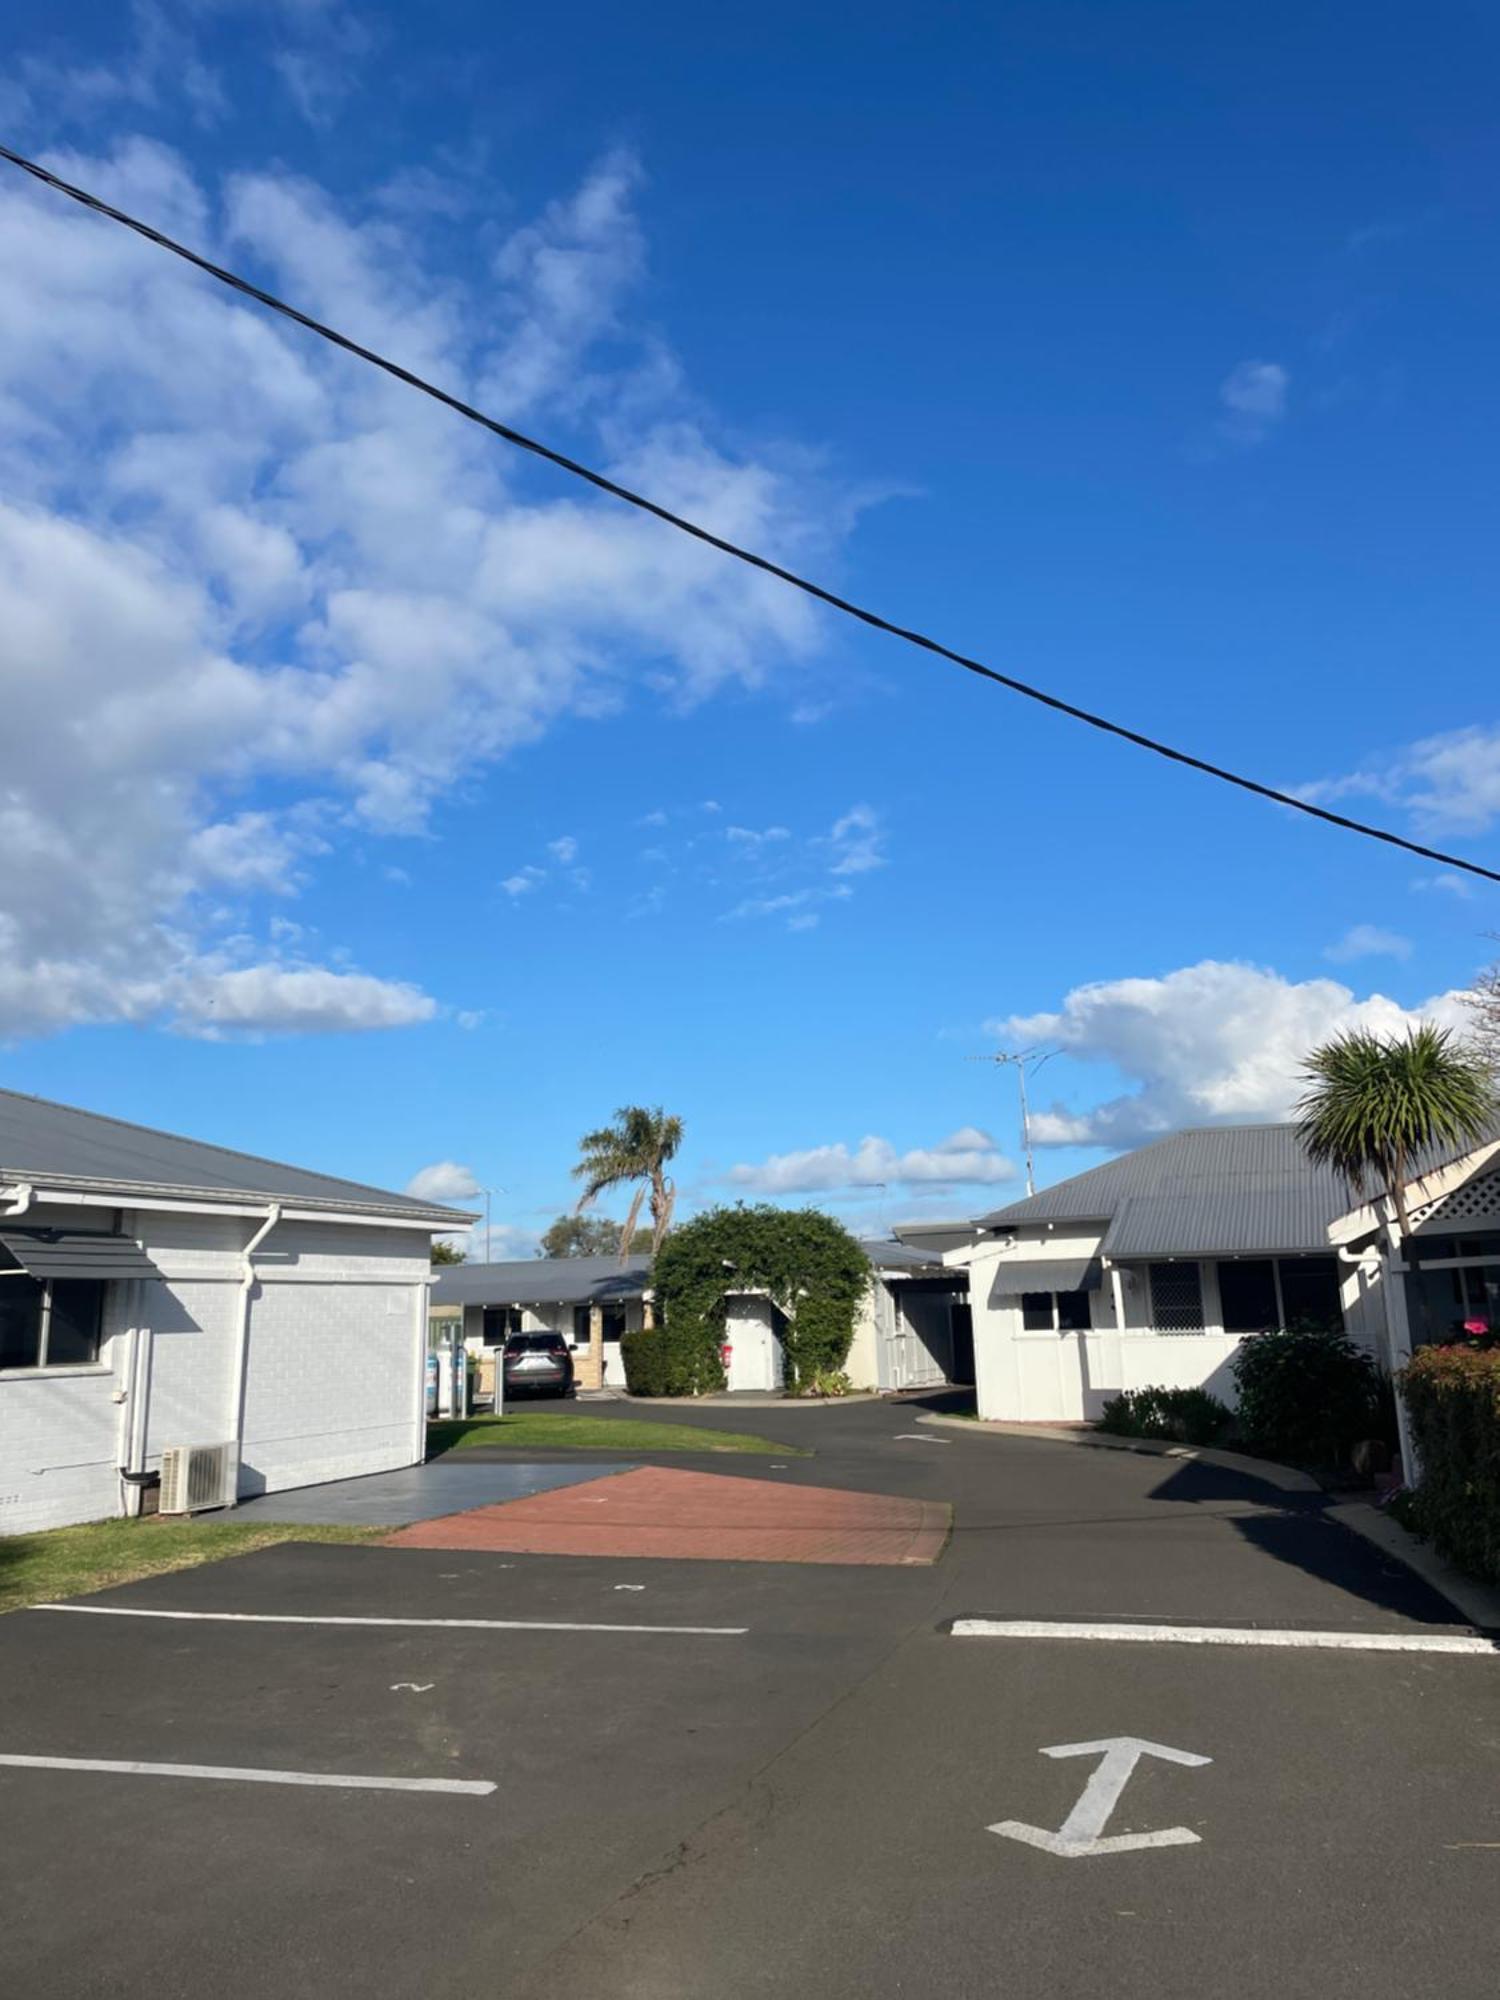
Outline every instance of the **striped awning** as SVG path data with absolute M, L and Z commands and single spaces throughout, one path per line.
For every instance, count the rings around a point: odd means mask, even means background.
M 1000 1259 L 995 1266 L 991 1287 L 992 1296 L 1003 1297 L 1032 1293 L 1086 1291 L 1099 1289 L 1102 1279 L 1102 1267 L 1098 1255 L 1037 1259 Z
M 160 1277 L 159 1269 L 134 1239 L 117 1235 L 56 1232 L 24 1234 L 19 1231 L 0 1231 L 0 1245 L 21 1269 L 35 1279 L 88 1279 L 113 1280 Z

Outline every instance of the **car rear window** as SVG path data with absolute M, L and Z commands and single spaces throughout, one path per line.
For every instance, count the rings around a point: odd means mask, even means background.
M 561 1335 L 554 1333 L 512 1335 L 506 1341 L 506 1353 L 511 1354 L 532 1351 L 565 1351 L 566 1343 Z

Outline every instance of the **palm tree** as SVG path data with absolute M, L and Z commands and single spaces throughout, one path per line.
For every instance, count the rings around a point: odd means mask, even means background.
M 1485 1060 L 1456 1042 L 1451 1033 L 1423 1023 L 1402 1039 L 1387 1040 L 1369 1030 L 1353 1030 L 1332 1038 L 1309 1055 L 1302 1070 L 1309 1086 L 1297 1108 L 1301 1141 L 1311 1160 L 1338 1169 L 1361 1198 L 1374 1190 L 1389 1196 L 1403 1242 L 1411 1231 L 1405 1191 L 1424 1154 L 1438 1148 L 1458 1150 L 1486 1139 L 1497 1108 L 1495 1086 Z
M 682 1119 L 667 1115 L 662 1109 L 626 1106 L 617 1111 L 613 1124 L 584 1135 L 579 1141 L 580 1159 L 572 1173 L 586 1184 L 577 1206 L 578 1213 L 607 1189 L 638 1183 L 619 1239 L 622 1261 L 628 1254 L 642 1204 L 649 1197 L 652 1232 L 651 1255 L 656 1257 L 670 1225 L 676 1189 L 664 1170 L 682 1143 Z

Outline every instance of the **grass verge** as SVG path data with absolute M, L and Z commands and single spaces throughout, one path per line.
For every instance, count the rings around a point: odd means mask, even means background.
M 343 1527 L 150 1517 L 138 1519 L 119 1519 L 0 1539 L 0 1614 L 30 1604 L 85 1594 L 148 1576 L 188 1568 L 286 1541 L 356 1542 L 374 1540 L 390 1533 L 390 1528 Z
M 428 1423 L 428 1456 L 430 1460 L 451 1450 L 482 1445 L 526 1449 L 602 1450 L 618 1455 L 640 1452 L 725 1452 L 802 1456 L 808 1453 L 758 1436 L 699 1426 L 626 1418 L 612 1419 L 571 1412 L 528 1410 L 502 1415 Z

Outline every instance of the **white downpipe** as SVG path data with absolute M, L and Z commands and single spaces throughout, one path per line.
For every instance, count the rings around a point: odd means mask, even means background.
M 14 1198 L 9 1206 L 0 1210 L 0 1219 L 9 1219 L 26 1213 L 31 1206 L 34 1196 L 34 1186 L 29 1183 L 19 1183 L 12 1191 Z
M 231 1433 L 235 1449 L 235 1478 L 237 1495 L 239 1466 L 243 1443 L 245 1391 L 246 1386 L 251 1292 L 255 1282 L 254 1255 L 282 1218 L 282 1204 L 276 1203 L 269 1208 L 262 1223 L 246 1244 L 242 1253 L 242 1272 L 239 1288 L 234 1354 Z

